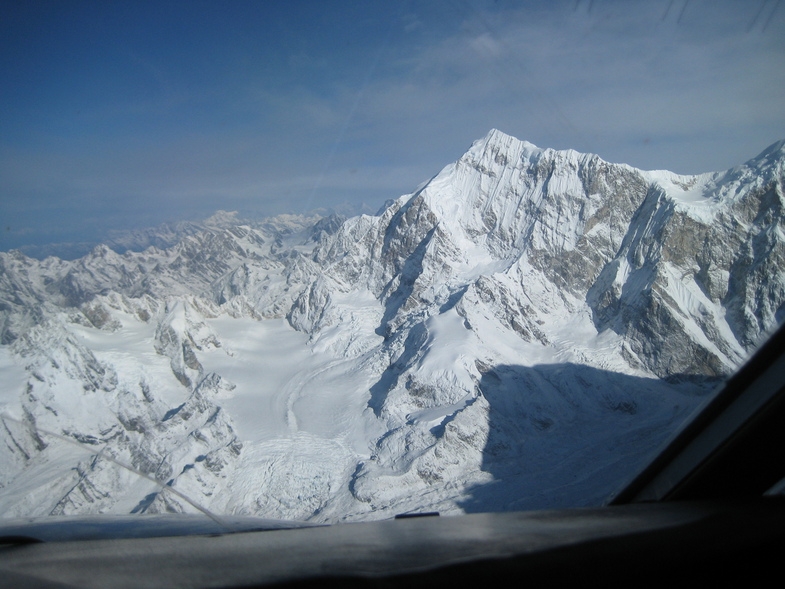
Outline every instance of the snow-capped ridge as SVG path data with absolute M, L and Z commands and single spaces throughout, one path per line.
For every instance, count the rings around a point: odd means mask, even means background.
M 412 193 L 389 201 L 376 215 L 315 217 L 287 216 L 251 223 L 224 212 L 166 246 L 119 254 L 104 245 L 77 260 L 33 260 L 16 253 L 0 253 L 0 373 L 10 389 L 0 389 L 2 406 L 27 425 L 0 430 L 0 514 L 183 511 L 191 508 L 99 460 L 74 456 L 57 444 L 37 444 L 36 424 L 110 452 L 219 512 L 324 521 L 376 518 L 408 510 L 516 509 L 599 501 L 644 458 L 637 449 L 660 442 L 718 378 L 732 371 L 763 335 L 785 319 L 785 255 L 782 141 L 732 171 L 691 176 L 641 170 L 571 150 L 542 149 L 494 129 Z
M 518 139 L 499 130 L 494 128 L 482 139 L 475 141 L 467 154 L 472 153 L 481 153 L 488 150 L 503 151 L 514 149 L 518 151 L 523 157 L 527 158 L 542 153 L 544 150 L 527 141 Z
M 774 142 L 754 158 L 750 161 L 770 163 L 781 162 L 785 154 L 785 139 Z

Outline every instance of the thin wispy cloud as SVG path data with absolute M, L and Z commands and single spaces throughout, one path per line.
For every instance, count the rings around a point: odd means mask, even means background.
M 655 9 L 633 18 L 623 5 L 605 7 L 599 2 L 590 19 L 564 11 L 533 21 L 526 10 L 511 11 L 467 25 L 459 34 L 446 38 L 410 60 L 421 84 L 391 79 L 387 88 L 381 82 L 370 117 L 380 118 L 387 114 L 428 118 L 433 126 L 441 122 L 447 128 L 460 116 L 463 121 L 499 121 L 507 131 L 551 147 L 573 147 L 595 151 L 608 158 L 624 160 L 624 152 L 635 139 L 651 145 L 656 136 L 693 138 L 726 136 L 729 144 L 744 137 L 763 120 L 777 119 L 782 133 L 781 98 L 785 89 L 782 43 L 767 37 L 747 34 L 732 9 L 698 2 L 693 16 L 687 13 L 680 24 L 660 20 Z M 648 151 L 633 154 L 634 165 L 667 167 L 694 172 L 720 165 L 732 165 L 750 154 L 742 149 L 718 156 L 710 151 L 701 158 L 682 153 Z M 778 137 L 775 133 L 759 142 L 772 141 Z M 712 12 L 711 18 L 705 18 L 700 9 Z

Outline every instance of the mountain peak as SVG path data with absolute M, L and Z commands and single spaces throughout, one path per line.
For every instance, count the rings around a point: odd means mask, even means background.
M 779 164 L 779 169 L 782 169 L 782 163 L 785 158 L 785 138 L 770 145 L 754 158 L 745 165 L 758 169 Z
M 484 138 L 479 140 L 474 143 L 470 152 L 477 150 L 481 153 L 489 149 L 497 151 L 514 149 L 519 150 L 527 155 L 538 154 L 545 151 L 534 144 L 507 134 L 493 127 Z

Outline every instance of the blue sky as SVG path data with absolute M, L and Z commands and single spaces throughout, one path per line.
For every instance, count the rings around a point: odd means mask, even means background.
M 140 228 L 168 221 L 203 219 L 220 208 L 255 217 L 334 206 L 375 211 L 385 200 L 412 191 L 494 127 L 544 147 L 593 152 L 610 161 L 689 174 L 727 168 L 749 159 L 785 134 L 785 7 L 778 1 L 652 0 L 648 1 L 572 0 L 548 2 L 463 0 L 328 2 L 104 2 L 3 2 L 0 41 L 0 250 L 52 242 L 99 241 L 111 230 Z

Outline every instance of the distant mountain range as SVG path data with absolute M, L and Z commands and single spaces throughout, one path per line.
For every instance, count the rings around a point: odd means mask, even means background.
M 419 509 L 455 512 L 598 504 L 623 483 L 706 396 L 785 316 L 784 141 L 773 145 L 747 163 L 724 172 L 687 176 L 608 163 L 593 155 L 539 148 L 494 130 L 414 193 L 391 201 L 377 214 L 349 218 L 285 216 L 245 225 L 226 212 L 203 224 L 140 234 L 132 242 L 152 245 L 145 251 L 118 253 L 104 244 L 78 260 L 31 259 L 18 252 L 0 253 L 0 440 L 0 515 L 6 517 L 65 513 L 195 511 L 190 504 L 117 462 L 157 479 L 216 512 L 331 522 L 384 517 Z

